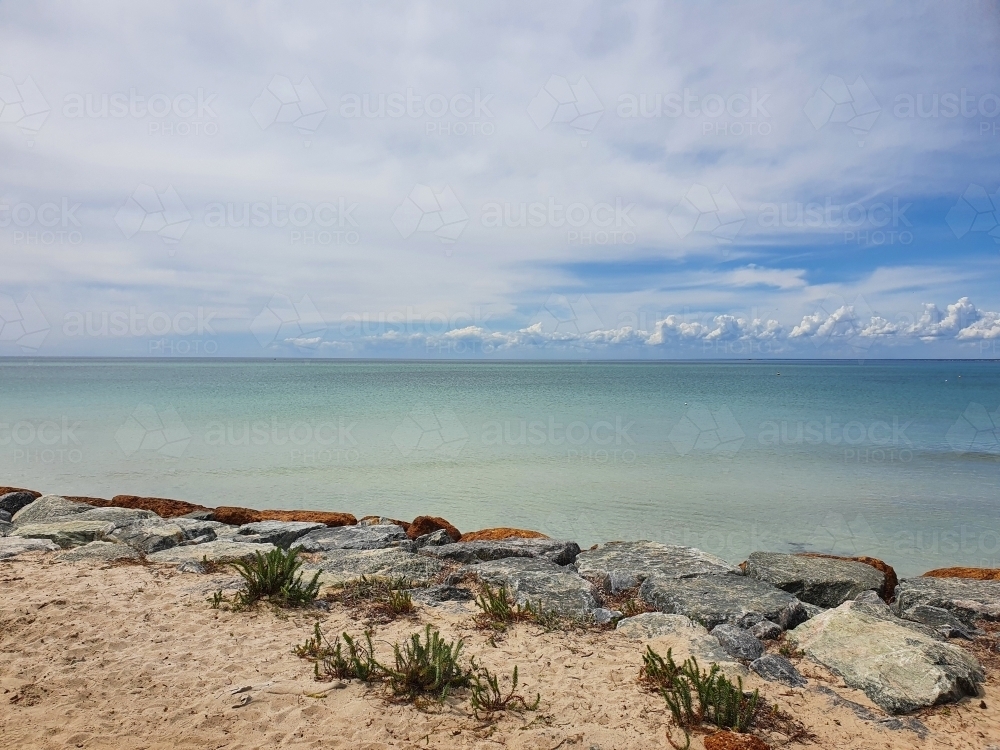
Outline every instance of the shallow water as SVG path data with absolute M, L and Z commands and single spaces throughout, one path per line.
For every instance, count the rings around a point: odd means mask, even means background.
M 444 515 L 462 530 L 504 525 L 532 528 L 588 545 L 605 540 L 643 538 L 699 546 L 737 563 L 755 549 L 806 549 L 883 557 L 905 575 L 944 565 L 1000 565 L 1000 446 L 1000 366 L 989 362 L 745 363 L 489 363 L 34 360 L 0 360 L 0 482 L 72 495 L 152 494 L 216 505 L 342 510 L 407 518 L 423 514 Z

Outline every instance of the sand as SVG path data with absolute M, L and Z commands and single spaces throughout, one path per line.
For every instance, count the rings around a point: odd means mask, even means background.
M 56 563 L 51 555 L 35 554 L 0 563 L 0 748 L 355 748 L 414 748 L 635 749 L 664 748 L 669 715 L 661 697 L 643 690 L 636 680 L 645 644 L 608 631 L 546 633 L 529 624 L 517 625 L 493 645 L 471 622 L 474 606 L 419 607 L 415 616 L 377 628 L 377 638 L 383 648 L 430 623 L 448 636 L 466 638 L 466 652 L 491 668 L 508 673 L 518 664 L 524 693 L 542 693 L 539 711 L 503 716 L 493 722 L 476 720 L 463 696 L 456 695 L 437 711 L 389 703 L 380 691 L 355 682 L 339 690 L 312 680 L 311 664 L 294 656 L 293 649 L 310 635 L 317 616 L 324 631 L 361 633 L 363 626 L 336 604 L 330 613 L 277 612 L 267 607 L 246 614 L 212 609 L 206 600 L 215 589 L 236 586 L 233 576 L 184 574 L 167 567 L 128 565 L 97 568 L 88 563 Z M 860 693 L 806 660 L 797 664 L 811 682 L 806 689 L 791 689 L 750 677 L 747 684 L 760 688 L 767 701 L 796 716 L 815 737 L 814 742 L 789 747 L 852 748 L 1000 748 L 1000 686 L 989 666 L 983 709 L 978 698 L 924 712 L 917 717 L 927 730 L 925 737 L 909 729 L 885 729 L 877 721 L 886 716 Z M 846 704 L 835 705 L 823 688 L 867 708 L 875 717 L 863 720 Z M 652 642 L 657 651 L 684 644 L 661 640 Z M 692 748 L 704 747 L 696 735 Z M 234 708 L 248 694 L 248 704 Z

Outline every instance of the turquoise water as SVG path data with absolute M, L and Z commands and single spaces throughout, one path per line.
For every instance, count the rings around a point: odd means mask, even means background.
M 532 528 L 588 544 L 614 539 L 644 538 L 699 546 L 737 563 L 755 549 L 806 549 L 883 557 L 905 575 L 944 565 L 1000 565 L 1000 366 L 990 362 L 744 363 L 452 363 L 0 360 L 0 483 L 72 495 L 152 494 L 214 505 L 324 509 L 407 518 L 420 514 L 444 515 L 462 530 L 504 525 Z

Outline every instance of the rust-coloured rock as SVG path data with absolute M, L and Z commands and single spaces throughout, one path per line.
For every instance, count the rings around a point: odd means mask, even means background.
M 961 578 L 977 580 L 1000 580 L 1000 569 L 959 567 L 950 567 L 931 570 L 923 574 L 924 577 Z
M 376 522 L 386 517 L 381 516 L 369 515 L 361 518 L 358 523 L 371 522 Z M 386 520 L 390 521 L 393 524 L 400 526 L 405 530 L 409 529 L 410 524 L 409 522 L 388 518 Z
M 32 490 L 22 488 L 8 487 L 0 487 L 0 496 L 10 493 L 19 492 L 25 492 L 33 495 L 36 499 L 41 496 L 42 493 Z
M 67 500 L 74 502 L 82 503 L 97 507 L 123 507 L 114 505 L 111 501 L 103 498 L 99 498 L 84 496 L 62 496 Z
M 460 540 L 462 535 L 460 531 L 446 520 L 440 517 L 419 516 L 410 524 L 407 530 L 407 534 L 410 539 L 414 540 L 423 535 L 431 533 L 440 529 L 444 529 L 449 536 L 456 542 Z
M 164 518 L 168 518 L 182 516 L 197 510 L 209 510 L 204 506 L 177 500 L 161 498 L 126 495 L 117 495 L 112 498 L 107 507 L 116 507 L 149 510 Z M 86 499 L 81 502 L 91 502 Z
M 531 538 L 548 539 L 549 537 L 539 532 L 506 527 L 497 527 L 466 533 L 462 535 L 460 541 L 464 542 L 477 541 L 494 541 L 512 538 Z
M 894 596 L 895 589 L 898 584 L 898 579 L 893 567 L 879 559 L 867 556 L 846 557 L 819 553 L 800 553 L 800 556 L 835 559 L 858 562 L 868 565 L 878 570 L 884 574 L 884 585 L 878 596 L 888 603 Z
M 213 520 L 232 525 L 240 525 L 270 520 L 287 522 L 298 521 L 321 523 L 331 527 L 354 525 L 358 522 L 353 515 L 346 513 L 303 510 L 259 510 L 230 506 L 221 506 L 213 510 Z
M 704 737 L 704 745 L 707 750 L 770 750 L 770 746 L 754 735 L 737 733 L 728 731 L 721 731 Z

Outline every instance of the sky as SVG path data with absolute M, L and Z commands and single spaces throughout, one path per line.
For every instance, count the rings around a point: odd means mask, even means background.
M 0 3 L 0 356 L 255 357 L 503 359 L 996 358 L 1000 334 L 1000 10 L 997 2 L 722 3 L 632 2 L 548 3 L 227 3 Z

